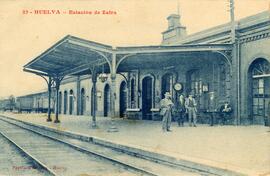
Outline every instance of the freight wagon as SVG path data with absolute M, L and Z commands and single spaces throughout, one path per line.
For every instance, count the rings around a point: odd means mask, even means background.
M 48 92 L 38 92 L 40 93 L 31 94 L 23 96 L 17 97 L 16 102 L 16 109 L 18 109 L 18 112 L 26 112 L 30 113 L 31 112 L 42 113 L 46 113 L 48 110 Z M 52 94 L 51 101 L 51 108 L 52 112 L 54 111 L 54 107 L 55 101 L 54 94 Z

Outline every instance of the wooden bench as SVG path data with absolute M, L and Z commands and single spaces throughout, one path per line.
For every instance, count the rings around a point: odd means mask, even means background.
M 128 108 L 127 110 L 126 108 L 126 113 L 127 119 L 141 120 L 142 118 L 142 114 L 141 109 L 137 108 L 131 108 L 133 109 Z

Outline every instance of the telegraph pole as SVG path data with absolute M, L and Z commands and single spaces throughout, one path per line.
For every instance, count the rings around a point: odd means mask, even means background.
M 177 15 L 180 15 L 180 11 L 179 0 L 177 0 Z

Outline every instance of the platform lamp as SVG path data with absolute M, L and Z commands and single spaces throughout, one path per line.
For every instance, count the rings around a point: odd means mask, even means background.
M 99 79 L 103 84 L 106 80 L 107 82 L 108 76 L 104 71 L 104 63 L 102 66 L 102 72 L 103 73 L 99 74 Z

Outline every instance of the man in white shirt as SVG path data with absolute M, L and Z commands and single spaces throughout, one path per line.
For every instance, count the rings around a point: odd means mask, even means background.
M 171 94 L 168 92 L 167 92 L 163 95 L 165 95 L 165 98 L 160 101 L 161 112 L 160 110 L 160 112 L 163 117 L 162 123 L 162 127 L 163 131 L 171 131 L 170 127 L 171 125 L 171 120 L 172 108 L 174 105 L 171 99 Z

